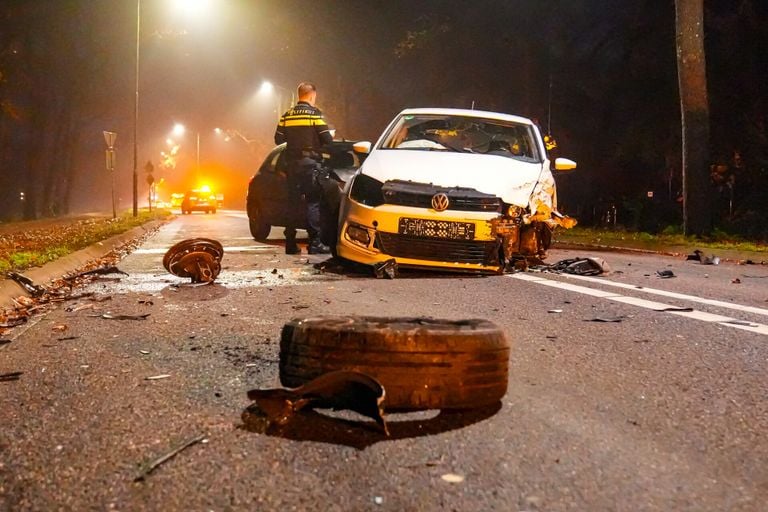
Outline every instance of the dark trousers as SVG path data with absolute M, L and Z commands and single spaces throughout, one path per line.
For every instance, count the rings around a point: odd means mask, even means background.
M 314 175 L 317 163 L 308 157 L 289 165 L 287 175 L 287 182 L 291 201 L 300 201 L 303 196 L 306 207 L 306 221 L 310 244 L 322 242 L 321 204 L 321 188 L 317 185 Z M 286 226 L 284 233 L 287 244 L 295 243 L 296 226 Z

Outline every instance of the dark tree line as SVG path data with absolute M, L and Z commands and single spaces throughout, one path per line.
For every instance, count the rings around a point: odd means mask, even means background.
M 676 7 L 675 0 L 558 0 L 547 2 L 524 0 L 444 0 L 328 3 L 297 0 L 265 0 L 257 5 L 245 0 L 232 3 L 241 8 L 242 30 L 247 51 L 232 50 L 215 58 L 230 63 L 226 76 L 215 76 L 225 88 L 214 101 L 200 95 L 217 84 L 213 82 L 175 94 L 159 60 L 144 79 L 170 99 L 181 98 L 198 110 L 197 118 L 213 118 L 224 103 L 237 101 L 258 80 L 267 76 L 285 85 L 309 77 L 321 86 L 321 105 L 342 136 L 373 139 L 400 108 L 415 106 L 471 107 L 512 112 L 536 118 L 545 131 L 551 131 L 559 143 L 558 151 L 579 161 L 579 172 L 561 178 L 560 196 L 564 208 L 586 225 L 614 221 L 630 227 L 654 231 L 682 224 L 683 156 Z M 105 129 L 104 118 L 121 123 L 122 143 L 130 143 L 131 95 L 131 60 L 132 2 L 35 1 L 9 0 L 0 5 L 0 218 L 19 213 L 19 189 L 26 190 L 25 217 L 66 213 L 70 208 L 73 183 L 86 183 L 78 157 L 87 143 L 93 155 L 93 134 Z M 705 190 L 713 199 L 704 205 L 716 226 L 756 237 L 768 238 L 768 224 L 760 208 L 768 202 L 768 85 L 767 77 L 768 3 L 758 0 L 703 0 L 704 41 L 709 129 L 706 161 L 695 163 L 700 175 L 707 174 Z M 183 73 L 188 66 L 199 85 L 210 74 L 194 56 L 183 64 L 169 63 L 166 67 Z M 698 232 L 713 224 L 701 215 Z M 306 30 L 307 18 L 323 30 Z

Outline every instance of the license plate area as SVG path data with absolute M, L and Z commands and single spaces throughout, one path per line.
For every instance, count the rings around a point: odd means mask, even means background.
M 456 240 L 473 240 L 475 235 L 475 224 L 470 222 L 465 222 L 445 221 L 441 220 L 400 217 L 398 225 L 398 233 L 402 235 L 432 238 L 438 238 Z

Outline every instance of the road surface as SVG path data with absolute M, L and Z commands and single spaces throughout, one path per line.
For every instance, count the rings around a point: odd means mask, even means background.
M 23 372 L 17 380 L 0 381 L 0 510 L 628 510 L 764 510 L 768 499 L 768 316 L 768 268 L 760 266 L 707 265 L 659 256 L 603 253 L 613 272 L 591 279 L 543 272 L 484 277 L 413 272 L 394 280 L 378 280 L 363 272 L 314 268 L 325 256 L 285 256 L 280 239 L 264 244 L 251 240 L 243 211 L 178 216 L 118 264 L 128 275 L 99 278 L 83 289 L 109 301 L 71 300 L 5 336 L 12 341 L 0 347 L 0 374 Z M 281 325 L 293 317 L 345 313 L 490 319 L 503 328 L 512 343 L 509 390 L 498 407 L 464 413 L 436 412 L 388 415 L 391 435 L 388 439 L 352 413 L 322 411 L 297 418 L 301 424 L 288 433 L 268 435 L 249 427 L 242 418 L 249 388 L 278 386 L 278 344 Z M 216 238 L 225 245 L 223 270 L 213 286 L 192 287 L 164 270 L 161 259 L 170 244 L 197 236 Z M 198 440 L 136 482 L 148 463 L 193 440 Z M 593 254 L 552 250 L 549 261 Z M 108 320 L 105 314 L 150 315 L 144 320 Z M 677 277 L 662 280 L 656 271 L 671 270 Z

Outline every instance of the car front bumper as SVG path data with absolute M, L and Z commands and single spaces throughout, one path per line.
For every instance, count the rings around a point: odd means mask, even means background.
M 394 259 L 402 266 L 470 272 L 497 273 L 503 269 L 499 261 L 500 240 L 493 232 L 491 221 L 500 215 L 495 212 L 436 211 L 419 208 L 387 204 L 376 207 L 368 207 L 348 198 L 343 205 L 337 252 L 339 256 L 362 264 L 373 265 Z M 404 228 L 404 223 L 417 224 L 424 232 L 415 233 Z

